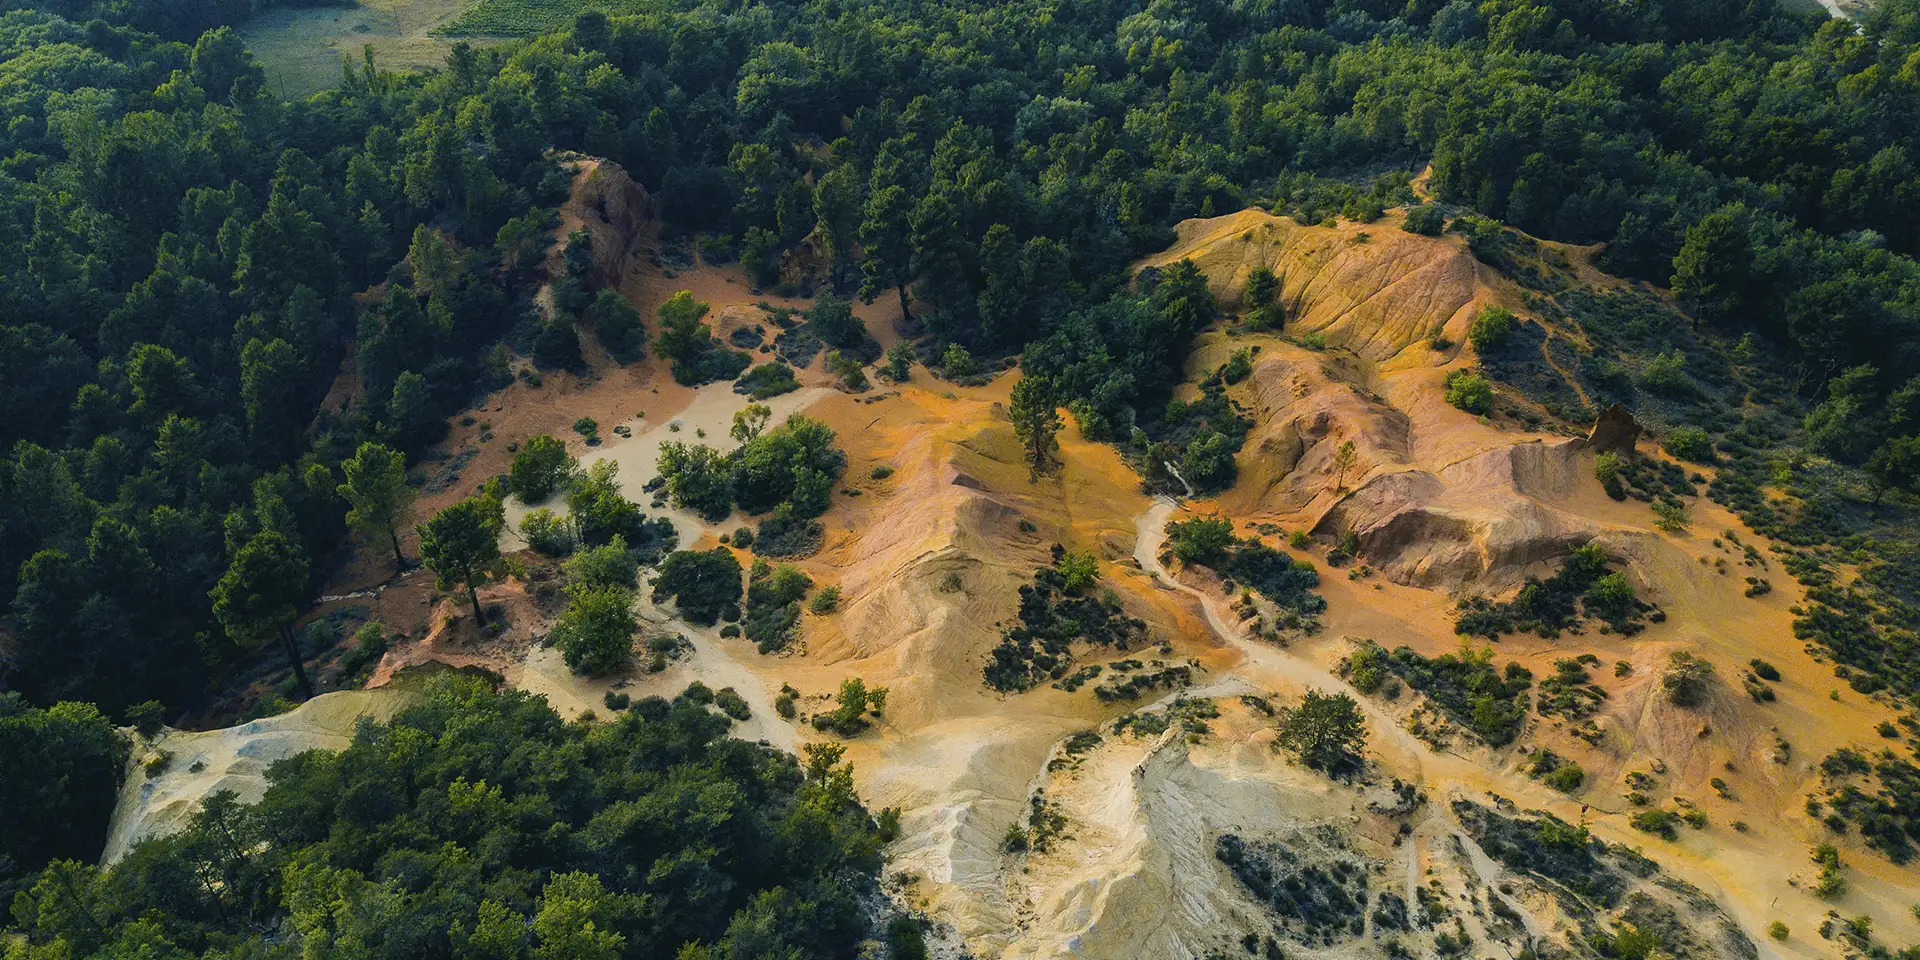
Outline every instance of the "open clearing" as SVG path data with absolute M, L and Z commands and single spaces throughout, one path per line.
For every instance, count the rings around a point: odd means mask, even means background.
M 656 0 L 518 0 L 479 0 L 459 16 L 436 31 L 442 35 L 452 37 L 530 37 L 555 30 L 567 24 L 579 12 L 590 7 L 605 11 L 609 16 L 629 15 L 650 12 L 662 8 Z
M 299 98 L 340 84 L 343 57 L 360 66 L 366 48 L 372 49 L 376 65 L 385 70 L 411 70 L 441 67 L 454 41 L 433 32 L 473 5 L 473 0 L 362 0 L 345 6 L 273 9 L 249 21 L 239 32 L 266 72 L 270 88 L 285 98 Z

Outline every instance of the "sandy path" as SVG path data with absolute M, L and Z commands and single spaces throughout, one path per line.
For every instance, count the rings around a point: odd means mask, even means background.
M 602 708 L 604 695 L 616 689 L 637 696 L 673 696 L 695 679 L 715 688 L 733 687 L 751 706 L 752 716 L 735 728 L 735 735 L 745 740 L 762 740 L 785 751 L 796 751 L 799 739 L 796 729 L 773 711 L 773 690 L 729 648 L 750 649 L 744 639 L 722 639 L 716 629 L 698 627 L 651 603 L 644 583 L 635 600 L 635 613 L 649 631 L 677 633 L 691 642 L 694 652 L 658 674 L 641 673 L 597 679 L 574 676 L 554 648 L 536 649 L 507 677 L 514 687 L 543 695 L 566 718 Z M 733 391 L 729 382 L 700 387 L 687 407 L 668 421 L 651 423 L 638 417 L 625 422 L 634 434 L 589 450 L 581 459 L 583 469 L 603 460 L 615 463 L 623 496 L 645 505 L 652 498 L 643 488 L 658 475 L 656 464 L 662 446 L 669 441 L 707 445 L 725 453 L 739 446 L 729 434 L 734 414 L 754 401 Z M 734 516 L 715 525 L 687 510 L 665 505 L 646 511 L 669 519 L 675 526 L 681 548 L 693 547 L 704 536 L 720 536 L 745 523 Z M 772 426 L 835 392 L 825 388 L 806 388 L 763 401 L 773 411 Z M 516 528 L 521 520 L 536 507 L 509 498 L 506 508 L 509 529 L 502 534 L 503 547 L 516 549 L 525 545 Z M 557 498 L 541 505 L 565 516 L 566 504 Z
M 622 422 L 634 431 L 631 437 L 617 438 L 596 448 L 586 448 L 580 459 L 582 470 L 606 459 L 617 464 L 619 485 L 625 498 L 645 505 L 652 497 L 643 488 L 658 475 L 656 464 L 662 446 L 669 441 L 706 445 L 725 453 L 739 446 L 729 435 L 734 415 L 754 401 L 732 391 L 730 383 L 715 383 L 699 388 L 686 408 L 667 421 L 653 423 L 637 417 Z M 701 516 L 668 504 L 646 512 L 668 518 L 679 532 L 681 548 L 689 547 L 703 534 L 729 531 L 740 525 L 731 518 L 718 524 L 708 524 Z M 763 401 L 773 412 L 771 427 L 836 391 L 817 387 L 805 388 Z M 517 532 L 520 521 L 536 507 L 544 507 L 564 516 L 568 512 L 563 498 L 532 506 L 510 497 L 505 506 L 508 529 L 502 535 L 502 549 L 520 549 L 526 545 Z M 605 424 L 602 429 L 611 437 L 614 424 Z
M 1176 502 L 1161 497 L 1139 518 L 1134 557 L 1156 581 L 1197 599 L 1212 630 L 1220 639 L 1240 652 L 1249 664 L 1265 677 L 1281 678 L 1295 687 L 1347 691 L 1347 683 L 1327 670 L 1281 648 L 1250 641 L 1222 612 L 1223 600 L 1176 580 L 1157 559 L 1166 538 L 1166 526 L 1179 508 Z M 1396 769 L 1407 769 L 1417 777 L 1424 770 L 1424 761 L 1433 754 L 1430 748 L 1406 731 L 1396 720 L 1364 697 L 1356 697 L 1377 730 L 1397 748 L 1395 760 L 1408 763 L 1405 767 L 1396 764 Z

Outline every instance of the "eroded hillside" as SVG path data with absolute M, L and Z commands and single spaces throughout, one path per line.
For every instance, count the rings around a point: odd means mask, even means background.
M 1469 331 L 1485 307 L 1500 305 L 1562 339 L 1507 276 L 1477 260 L 1459 237 L 1406 234 L 1395 221 L 1311 227 L 1250 211 L 1181 225 L 1177 244 L 1141 267 L 1192 260 L 1230 315 L 1203 334 L 1186 367 L 1192 382 L 1243 354 L 1250 368 L 1224 394 L 1252 422 L 1233 487 L 1208 500 L 1153 498 L 1120 450 L 1062 430 L 1060 473 L 1031 480 L 1007 408 L 1017 372 L 963 386 L 916 368 L 906 382 L 850 393 L 814 358 L 796 366 L 803 388 L 769 402 L 825 421 L 848 456 L 817 552 L 791 562 L 816 584 L 840 589 L 838 608 L 805 616 L 787 650 L 764 655 L 736 631 L 697 625 L 643 595 L 637 609 L 647 635 L 674 634 L 687 645 L 652 671 L 594 681 L 576 679 L 538 639 L 551 625 L 538 580 L 509 579 L 483 595 L 512 613 L 503 635 L 482 636 L 455 600 L 419 595 L 380 614 L 420 622 L 374 676 L 430 661 L 490 668 L 577 716 L 612 694 L 671 694 L 694 680 L 737 691 L 752 708 L 741 735 L 778 744 L 841 743 L 868 805 L 900 811 L 888 882 L 897 899 L 933 920 L 948 953 L 1004 957 L 1407 956 L 1516 952 L 1600 957 L 1641 932 L 1678 957 L 1823 956 L 1834 949 L 1817 932 L 1828 913 L 1870 916 L 1888 942 L 1916 940 L 1914 872 L 1830 831 L 1804 802 L 1823 785 L 1819 762 L 1843 746 L 1877 746 L 1890 703 L 1834 690 L 1832 671 L 1794 639 L 1791 608 L 1803 597 L 1759 538 L 1685 479 L 1687 525 L 1663 531 L 1644 501 L 1609 497 L 1595 475 L 1602 454 L 1654 476 L 1668 460 L 1648 439 L 1588 438 L 1503 381 L 1489 416 L 1449 404 L 1448 374 L 1482 366 Z M 487 433 L 511 440 L 565 430 L 584 408 L 614 437 L 574 454 L 617 463 L 620 489 L 638 504 L 652 499 L 661 444 L 695 434 L 725 449 L 727 424 L 750 401 L 725 383 L 679 388 L 655 358 L 622 368 L 595 354 L 593 375 L 536 390 L 522 381 L 489 401 Z M 600 279 L 649 312 L 677 288 L 698 290 L 722 339 L 772 322 L 736 267 L 662 267 L 645 200 L 588 166 L 567 223 L 591 229 Z M 1367 724 L 1366 767 L 1338 779 L 1299 765 L 1276 746 L 1277 718 L 1313 689 L 1355 695 Z M 1601 611 L 1582 580 L 1553 629 L 1516 629 L 1511 605 L 1519 591 L 1554 592 L 1580 549 L 1631 588 L 1632 603 Z M 1038 683 L 992 685 L 990 667 L 1012 634 L 1042 618 L 1076 638 Z M 889 691 L 884 711 L 850 738 L 812 725 L 850 678 Z M 1239 538 L 1224 559 L 1182 564 L 1169 548 L 1169 525 L 1220 514 Z M 505 467 L 498 443 L 468 423 L 447 444 L 469 474 L 437 495 L 449 500 Z M 1247 330 L 1232 316 L 1250 272 L 1273 270 L 1285 319 L 1278 329 Z M 685 546 L 755 555 L 731 536 L 745 516 L 719 522 L 656 502 Z M 1095 556 L 1098 582 L 1074 599 L 1045 587 L 1057 548 Z M 1666 692 L 1674 652 L 1705 659 L 1715 678 L 1686 706 Z M 1810 845 L 1837 843 L 1850 889 L 1821 900 Z M 872 334 L 888 345 L 899 338 L 879 308 L 861 308 Z M 1576 250 L 1561 253 L 1577 282 L 1602 283 Z M 167 774 L 137 790 L 171 796 L 192 785 Z M 1455 632 L 1464 599 L 1480 616 L 1470 634 Z

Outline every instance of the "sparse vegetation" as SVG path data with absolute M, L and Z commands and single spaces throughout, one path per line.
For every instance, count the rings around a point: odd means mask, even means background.
M 725 518 L 735 506 L 753 514 L 770 513 L 753 539 L 759 553 L 771 556 L 796 556 L 812 551 L 824 531 L 813 519 L 828 509 L 833 482 L 845 471 L 846 456 L 837 446 L 835 433 L 819 421 L 794 413 L 776 429 L 745 431 L 747 438 L 735 451 L 723 454 L 708 446 L 670 441 L 661 445 L 657 466 L 669 497 L 676 505 L 697 510 L 714 523 Z
M 1873 758 L 1853 749 L 1841 748 L 1822 760 L 1820 767 L 1828 827 L 1844 833 L 1849 824 L 1857 826 L 1864 841 L 1896 863 L 1909 863 L 1915 855 L 1916 841 L 1920 841 L 1920 769 L 1911 761 L 1884 750 Z
M 1475 648 L 1464 638 L 1459 652 L 1426 659 L 1408 647 L 1399 647 L 1383 660 L 1369 653 L 1370 661 L 1390 667 L 1406 684 L 1427 697 L 1453 721 L 1468 728 L 1491 746 L 1503 746 L 1514 741 L 1525 723 L 1530 707 L 1531 673 L 1518 663 L 1509 662 L 1503 670 L 1494 669 L 1492 648 Z
M 1598 546 L 1591 544 L 1574 549 L 1557 572 L 1545 581 L 1530 577 L 1513 600 L 1499 603 L 1477 595 L 1459 601 L 1455 629 L 1459 634 L 1494 638 L 1509 632 L 1526 631 L 1550 638 L 1579 625 L 1583 617 L 1600 618 L 1611 632 L 1631 635 L 1643 629 L 1644 618 L 1655 609 L 1639 599 L 1623 574 L 1608 571 L 1610 560 Z
M 814 715 L 811 722 L 816 729 L 831 732 L 844 738 L 856 737 L 871 725 L 872 719 L 882 716 L 888 693 L 887 688 L 869 688 L 859 677 L 844 680 L 835 698 L 835 709 Z
M 1256 901 L 1271 910 L 1281 929 L 1291 936 L 1315 943 L 1332 942 L 1335 937 L 1359 936 L 1364 930 L 1368 890 L 1367 869 L 1350 856 L 1266 840 L 1248 840 L 1229 832 L 1216 839 L 1215 856 Z
M 1653 502 L 1652 510 L 1655 515 L 1655 526 L 1664 532 L 1677 534 L 1685 530 L 1690 522 L 1689 512 L 1683 503 L 1675 499 L 1663 498 Z
M 1073 664 L 1072 648 L 1075 643 L 1126 650 L 1145 640 L 1145 621 L 1127 616 L 1113 597 L 1076 595 L 1066 587 L 1066 577 L 1052 566 L 1036 569 L 1033 582 L 1020 588 L 1019 624 L 1006 630 L 984 669 L 986 685 L 1000 692 L 1019 692 L 1044 681 L 1065 678 Z M 1063 547 L 1054 546 L 1056 562 L 1067 554 Z

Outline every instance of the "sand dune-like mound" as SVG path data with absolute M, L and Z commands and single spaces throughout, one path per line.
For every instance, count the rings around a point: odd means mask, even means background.
M 260 800 L 267 787 L 266 771 L 275 762 L 312 749 L 340 750 L 348 746 L 360 719 L 387 720 L 411 703 L 411 695 L 402 689 L 338 691 L 313 698 L 290 712 L 225 728 L 198 732 L 168 731 L 134 754 L 111 823 L 102 862 L 111 863 L 125 855 L 138 841 L 172 833 L 184 827 L 206 798 L 218 791 L 232 791 L 243 804 Z M 163 752 L 170 757 L 163 769 L 149 776 L 142 764 Z
M 1579 471 L 1579 449 L 1570 441 L 1557 444 L 1529 443 L 1493 449 L 1437 470 L 1411 469 L 1376 476 L 1323 515 L 1313 532 L 1334 538 L 1350 532 L 1358 538 L 1361 555 L 1389 578 L 1401 583 L 1448 587 L 1519 572 L 1535 564 L 1555 559 L 1593 538 L 1598 528 L 1593 521 L 1555 503 L 1572 494 Z
M 1246 279 L 1256 266 L 1270 268 L 1280 281 L 1279 303 L 1285 307 L 1289 332 L 1315 332 L 1367 359 L 1382 362 L 1439 332 L 1460 340 L 1471 317 L 1470 304 L 1483 297 L 1481 268 L 1457 237 L 1428 237 L 1407 233 L 1388 220 L 1374 225 L 1304 226 L 1254 208 L 1226 216 L 1186 221 L 1176 227 L 1178 241 L 1169 249 L 1144 260 L 1140 267 L 1163 267 L 1183 259 L 1192 260 L 1206 276 L 1218 302 L 1227 309 L 1240 308 Z
M 1415 236 L 1389 220 L 1376 225 L 1305 226 L 1256 210 L 1180 224 L 1175 246 L 1141 263 L 1142 269 L 1189 259 L 1203 272 L 1224 309 L 1237 308 L 1250 270 L 1266 265 L 1279 277 L 1286 322 L 1282 334 L 1207 338 L 1196 353 L 1195 368 L 1211 369 L 1235 349 L 1259 349 L 1250 378 L 1231 392 L 1253 420 L 1236 487 L 1219 498 L 1228 515 L 1272 517 L 1331 541 L 1357 537 L 1360 556 L 1395 582 L 1429 587 L 1499 589 L 1599 534 L 1604 527 L 1567 503 L 1579 495 L 1587 444 L 1504 431 L 1445 402 L 1445 376 L 1471 358 L 1434 349 L 1430 336 L 1461 340 L 1480 306 L 1504 299 L 1497 278 L 1476 262 L 1458 238 Z M 1603 446 L 1631 449 L 1634 433 L 1614 423 Z M 1306 333 L 1324 337 L 1326 350 L 1301 345 Z

